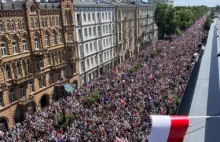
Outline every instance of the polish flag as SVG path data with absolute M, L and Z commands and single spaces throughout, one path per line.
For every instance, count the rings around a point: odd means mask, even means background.
M 149 142 L 182 142 L 184 139 L 184 135 L 185 137 L 189 124 L 189 120 L 188 116 L 177 116 L 159 115 L 153 115 L 151 116 L 152 122 L 152 127 L 151 132 L 149 138 Z

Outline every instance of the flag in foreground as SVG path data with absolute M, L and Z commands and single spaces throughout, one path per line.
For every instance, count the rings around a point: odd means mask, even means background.
M 151 117 L 152 121 L 152 125 L 151 132 L 149 138 L 149 142 L 182 142 L 183 140 L 189 125 L 189 120 L 187 116 L 177 116 L 159 115 L 152 115 Z

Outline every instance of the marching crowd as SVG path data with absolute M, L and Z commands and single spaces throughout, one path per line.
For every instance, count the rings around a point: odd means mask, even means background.
M 184 92 L 190 74 L 192 69 L 192 64 L 191 59 L 193 54 L 198 50 L 197 43 L 201 40 L 203 32 L 201 30 L 207 16 L 204 16 L 188 29 L 179 36 L 173 36 L 172 41 L 160 40 L 153 46 L 147 48 L 134 57 L 130 58 L 119 65 L 111 71 L 99 76 L 98 78 L 88 83 L 70 95 L 57 101 L 50 100 L 50 105 L 36 112 L 35 115 L 27 117 L 24 122 L 16 124 L 13 128 L 9 129 L 0 139 L 3 142 L 21 142 L 25 141 L 32 142 L 80 142 L 84 141 L 91 142 L 111 142 L 115 141 L 120 142 L 147 142 L 150 131 L 151 123 L 150 115 L 155 114 L 165 114 L 163 115 L 173 114 L 177 108 L 177 103 L 181 98 Z M 70 124 L 66 125 L 60 126 L 58 122 L 59 116 L 64 114 L 71 114 L 75 117 Z M 99 96 L 95 102 L 91 105 L 87 103 L 89 96 L 93 96 L 94 92 L 98 92 Z M 128 71 L 138 65 L 135 72 Z M 152 55 L 153 51 L 157 55 Z

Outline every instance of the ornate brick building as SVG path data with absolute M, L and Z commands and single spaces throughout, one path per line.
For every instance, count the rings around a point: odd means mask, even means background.
M 27 114 L 33 114 L 38 107 L 43 107 L 49 104 L 49 98 L 53 96 L 53 97 L 57 98 L 60 90 L 64 89 L 63 84 L 70 83 L 79 89 L 78 62 L 77 45 L 75 33 L 73 3 L 73 1 L 69 0 L 62 0 L 58 2 L 39 2 L 31 0 L 22 1 L 0 2 L 0 49 L 1 47 L 0 59 L 0 129 L 3 129 L 7 127 L 12 127 L 14 123 L 22 121 Z

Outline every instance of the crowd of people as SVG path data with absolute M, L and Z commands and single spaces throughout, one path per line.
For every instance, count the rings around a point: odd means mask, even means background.
M 201 30 L 207 15 L 199 20 L 187 30 L 179 36 L 173 36 L 172 41 L 160 40 L 153 46 L 147 48 L 134 57 L 130 58 L 126 60 L 111 71 L 99 76 L 98 78 L 88 83 L 70 95 L 56 101 L 50 100 L 50 105 L 37 111 L 33 116 L 29 116 L 21 123 L 16 124 L 15 126 L 4 133 L 0 141 L 5 142 L 21 142 L 25 141 L 32 142 L 80 142 L 84 141 L 91 142 L 111 142 L 115 141 L 120 142 L 144 142 L 148 141 L 150 131 L 151 123 L 150 115 L 156 114 L 165 114 L 163 115 L 173 114 L 178 107 L 176 102 L 180 100 L 182 96 L 192 69 L 192 64 L 191 60 L 192 56 L 197 50 L 197 43 L 201 40 L 203 32 Z M 60 126 L 58 122 L 60 116 L 64 116 L 66 114 L 72 114 L 74 117 L 71 123 L 66 125 Z M 87 105 L 88 97 L 95 93 L 99 96 L 93 104 Z M 133 72 L 128 71 L 136 65 L 140 66 Z M 152 55 L 153 51 L 158 54 Z

